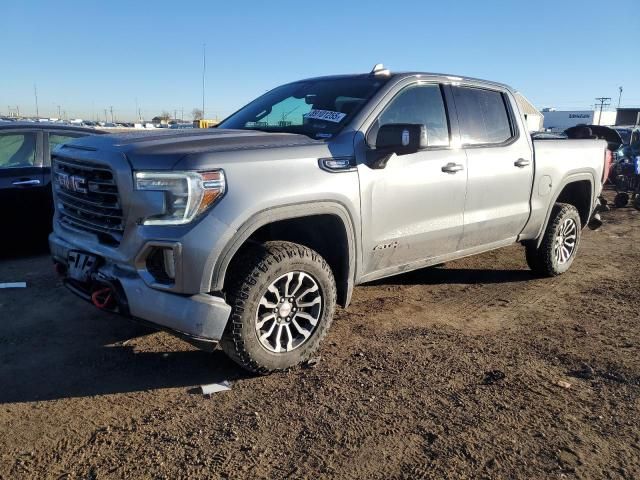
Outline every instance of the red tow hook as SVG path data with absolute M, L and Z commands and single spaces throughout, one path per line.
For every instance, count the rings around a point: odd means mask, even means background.
M 112 289 L 108 287 L 96 290 L 92 293 L 91 298 L 93 305 L 100 309 L 105 309 L 112 305 L 114 299 Z

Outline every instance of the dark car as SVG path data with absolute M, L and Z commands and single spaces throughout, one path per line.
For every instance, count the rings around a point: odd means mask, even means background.
M 622 144 L 616 152 L 616 161 L 622 161 L 631 162 L 638 156 L 640 156 L 640 126 L 632 126 L 626 127 L 620 126 L 616 126 L 615 129 L 618 132 L 622 139 Z
M 54 124 L 23 122 L 0 123 L 0 201 L 3 224 L 1 229 L 0 240 L 3 244 L 16 245 L 34 244 L 46 240 L 48 234 L 51 230 L 53 211 L 51 184 L 51 151 L 58 145 L 78 137 L 106 133 L 98 130 Z

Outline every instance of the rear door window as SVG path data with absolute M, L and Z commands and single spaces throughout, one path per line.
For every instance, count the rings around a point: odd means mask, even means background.
M 501 92 L 486 89 L 467 87 L 453 87 L 453 94 L 458 116 L 462 145 L 497 145 L 509 141 L 514 135 L 514 130 L 512 126 L 504 96 Z
M 0 168 L 20 168 L 36 166 L 37 158 L 36 152 L 37 136 L 36 132 L 27 132 L 15 133 L 0 133 Z

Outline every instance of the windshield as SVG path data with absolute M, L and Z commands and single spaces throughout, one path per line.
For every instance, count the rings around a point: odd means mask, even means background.
M 302 134 L 318 139 L 331 137 L 341 130 L 375 93 L 388 81 L 388 77 L 361 76 L 301 81 L 279 87 L 258 98 L 222 122 L 217 128 L 256 130 Z
M 631 131 L 628 129 L 616 129 L 620 136 L 624 145 L 628 145 L 630 142 Z

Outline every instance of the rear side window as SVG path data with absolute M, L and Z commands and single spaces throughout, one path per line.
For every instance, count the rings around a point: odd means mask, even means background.
M 462 87 L 453 87 L 453 93 L 458 115 L 462 145 L 500 144 L 506 142 L 514 136 L 514 132 L 510 120 L 504 97 L 500 92 L 478 88 Z
M 31 167 L 36 165 L 36 133 L 28 132 L 30 133 L 6 133 L 0 134 L 0 168 L 10 168 Z

